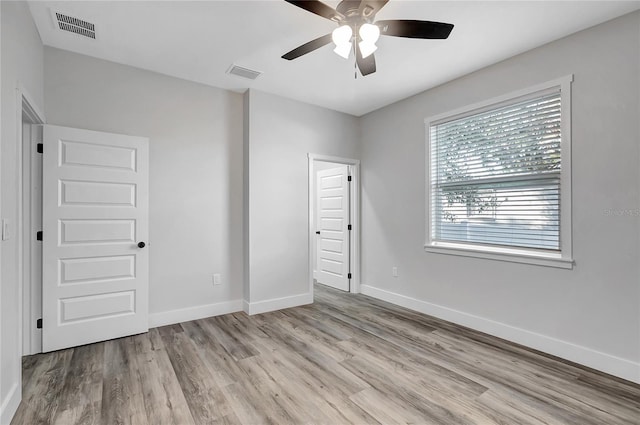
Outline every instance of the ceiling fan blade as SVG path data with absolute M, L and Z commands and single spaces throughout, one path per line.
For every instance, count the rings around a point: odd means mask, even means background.
M 360 15 L 368 18 L 373 16 L 388 3 L 389 0 L 362 0 L 360 5 L 359 10 Z
M 374 23 L 380 28 L 381 35 L 411 38 L 428 39 L 444 39 L 448 38 L 454 26 L 453 24 L 437 22 L 413 20 L 382 20 Z
M 332 34 L 327 34 L 304 44 L 294 49 L 287 53 L 282 56 L 283 59 L 292 60 L 311 52 L 330 43 L 332 40 Z
M 299 1 L 293 0 L 284 0 L 287 2 L 298 7 L 315 14 L 330 20 L 337 21 L 343 20 L 344 16 L 329 6 L 317 0 L 305 0 Z
M 373 54 L 370 55 L 363 59 L 359 46 L 356 46 L 356 62 L 359 69 L 362 75 L 365 76 L 376 72 L 376 65 L 375 58 Z

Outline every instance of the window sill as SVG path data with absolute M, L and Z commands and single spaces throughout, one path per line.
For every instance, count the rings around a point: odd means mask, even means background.
M 519 263 L 567 269 L 573 269 L 574 261 L 569 258 L 564 258 L 559 254 L 536 252 L 526 250 L 492 247 L 484 247 L 480 248 L 476 246 L 463 244 L 439 242 L 434 242 L 424 246 L 426 252 L 486 259 Z

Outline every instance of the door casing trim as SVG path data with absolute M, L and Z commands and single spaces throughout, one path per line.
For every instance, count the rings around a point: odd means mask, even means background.
M 22 342 L 19 348 L 21 356 L 42 352 L 41 337 L 41 332 L 37 329 L 31 304 L 34 284 L 31 278 L 37 265 L 32 262 L 32 250 L 36 239 L 29 236 L 34 235 L 36 230 L 32 218 L 31 186 L 32 166 L 32 155 L 36 154 L 33 137 L 26 144 L 23 138 L 23 113 L 28 120 L 28 124 L 41 125 L 46 123 L 45 115 L 38 107 L 33 98 L 22 84 L 18 81 L 16 91 L 16 105 L 20 105 L 17 109 L 16 122 L 17 130 L 16 145 L 18 174 L 18 210 L 16 228 L 22 230 L 15 232 L 18 239 L 18 272 L 19 292 L 22 298 L 19 306 L 20 334 L 19 340 Z

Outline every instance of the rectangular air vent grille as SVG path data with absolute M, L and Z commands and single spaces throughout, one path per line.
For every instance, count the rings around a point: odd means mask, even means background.
M 262 72 L 257 71 L 246 68 L 233 64 L 226 73 L 234 75 L 244 78 L 254 80 L 262 74 Z
M 73 17 L 57 12 L 54 14 L 56 23 L 59 29 L 62 30 L 78 34 L 92 39 L 96 39 L 95 24 Z

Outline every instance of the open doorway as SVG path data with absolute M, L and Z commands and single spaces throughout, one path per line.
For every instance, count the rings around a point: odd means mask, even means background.
M 309 276 L 310 291 L 313 291 L 314 282 L 352 293 L 360 293 L 359 243 L 360 239 L 359 226 L 359 160 L 319 155 L 309 153 L 309 251 L 310 255 Z

